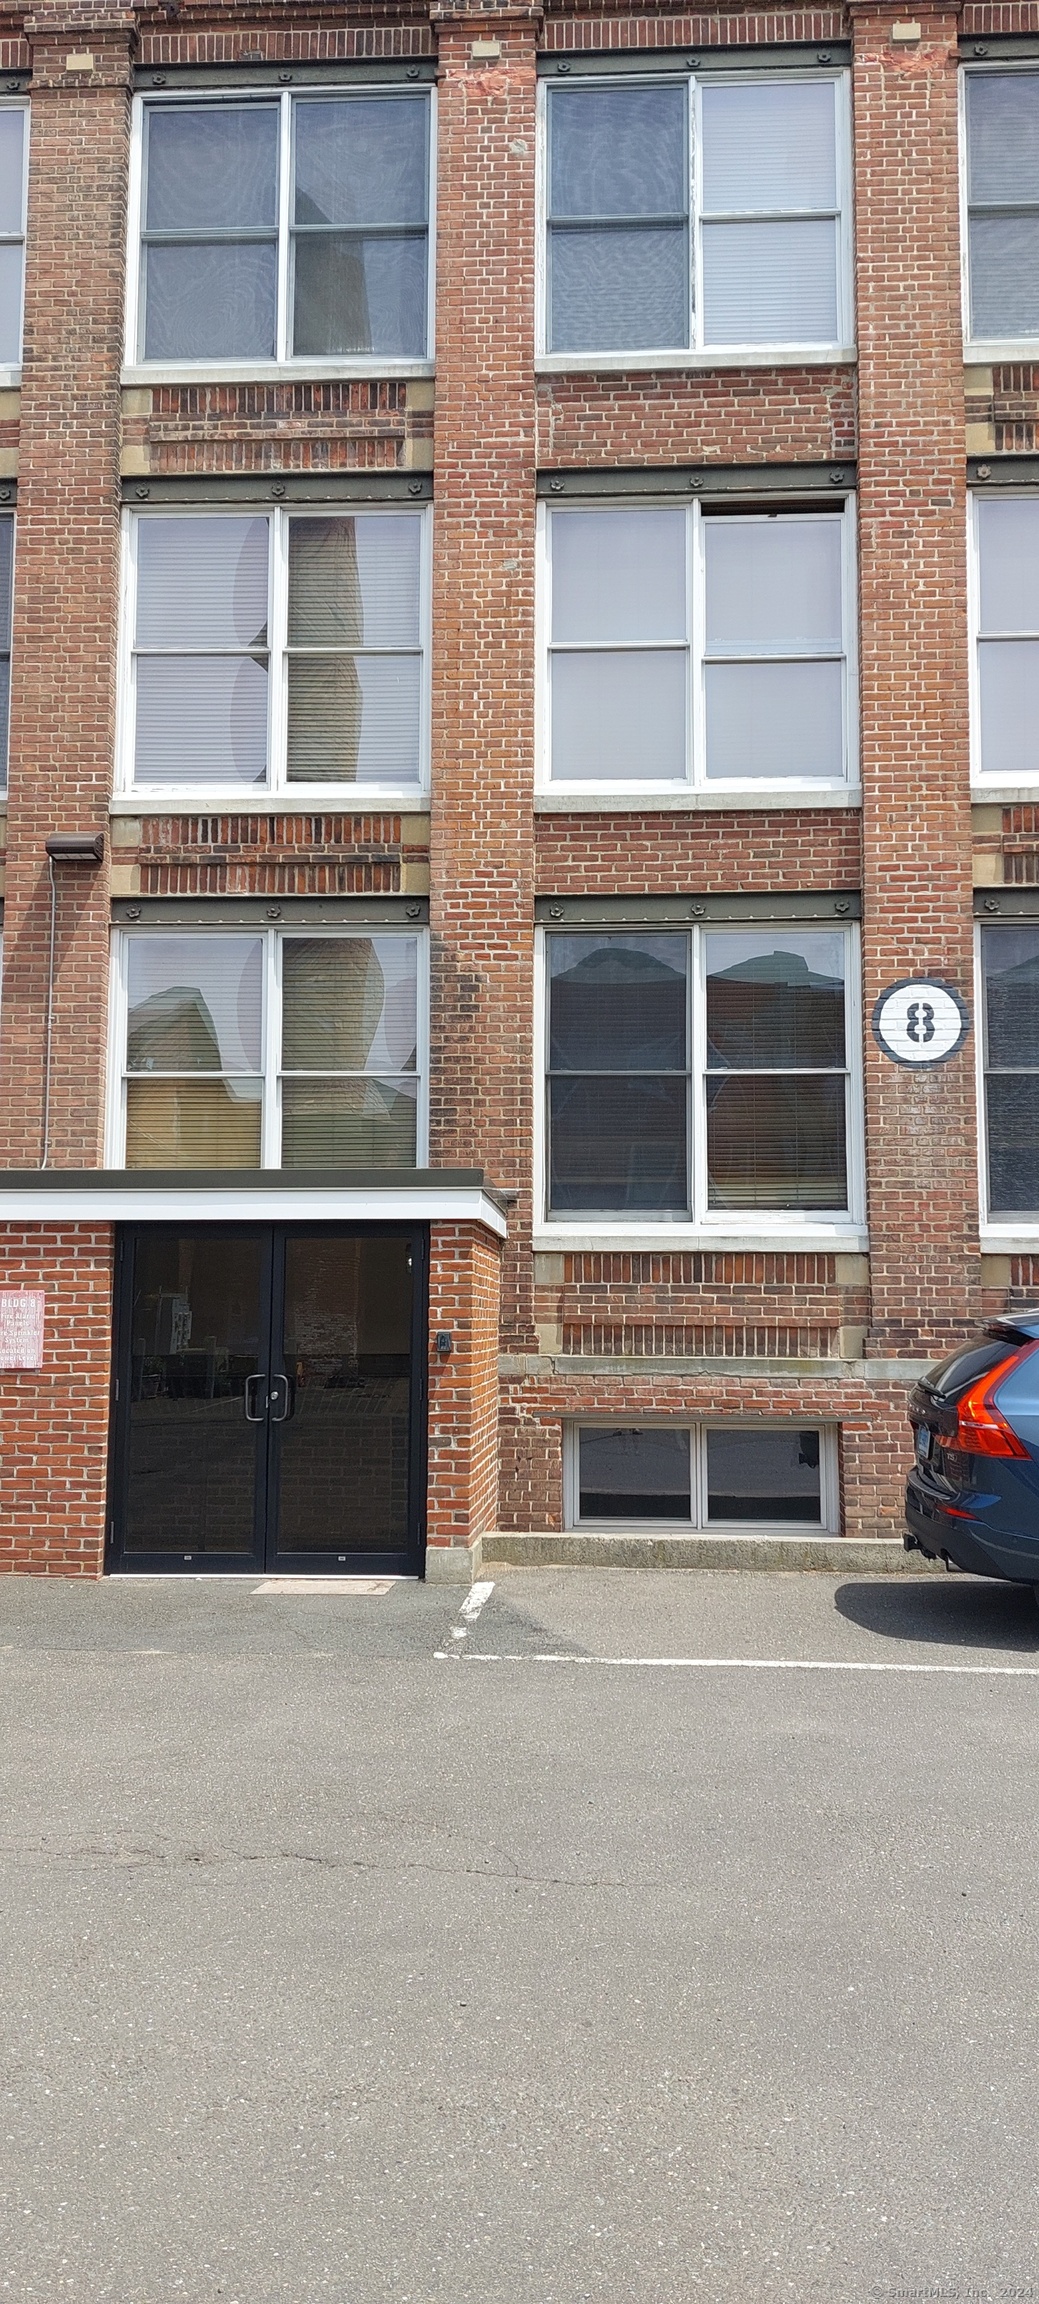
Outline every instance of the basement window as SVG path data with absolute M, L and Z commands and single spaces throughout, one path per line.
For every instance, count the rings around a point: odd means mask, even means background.
M 577 1425 L 568 1430 L 565 1463 L 568 1525 L 602 1528 L 637 1527 L 821 1532 L 836 1527 L 836 1438 L 831 1428 L 730 1423 L 693 1424 Z
M 143 364 L 370 363 L 428 358 L 431 334 L 429 202 L 430 106 L 428 91 L 368 88 L 362 91 L 148 102 L 141 113 L 140 260 L 131 285 L 127 358 Z

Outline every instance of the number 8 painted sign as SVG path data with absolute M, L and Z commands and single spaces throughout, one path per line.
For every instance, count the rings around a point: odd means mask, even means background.
M 874 1007 L 871 1020 L 873 1035 L 884 1053 L 896 1063 L 914 1067 L 948 1061 L 962 1045 L 969 1029 L 969 1014 L 956 989 L 940 979 L 914 979 L 901 980 L 881 994 Z

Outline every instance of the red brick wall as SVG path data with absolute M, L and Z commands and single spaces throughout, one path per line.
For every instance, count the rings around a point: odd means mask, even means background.
M 546 814 L 537 821 L 537 892 L 564 895 L 779 892 L 857 891 L 861 881 L 860 818 L 854 810 L 734 810 L 687 811 L 671 814 Z
M 909 1460 L 910 1431 L 906 1415 L 907 1385 L 782 1371 L 742 1376 L 736 1368 L 732 1373 L 644 1374 L 605 1372 L 512 1375 L 503 1386 L 501 1436 L 502 1528 L 558 1530 L 563 1519 L 562 1442 L 564 1420 L 607 1415 L 618 1419 L 740 1417 L 840 1424 L 842 1467 L 842 1532 L 849 1537 L 898 1537 L 902 1531 L 902 1497 Z
M 498 1493 L 498 1330 L 501 1256 L 498 1241 L 476 1225 L 435 1225 L 432 1230 L 430 1261 L 429 1368 L 427 1540 L 430 1547 L 470 1546 L 476 1536 L 495 1524 Z M 438 1331 L 451 1336 L 451 1356 L 442 1359 L 434 1347 Z
M 733 371 L 729 368 L 691 376 L 635 371 L 627 375 L 562 375 L 541 377 L 537 383 L 538 461 L 542 467 L 578 468 L 601 460 L 612 466 L 643 465 L 653 468 L 712 462 L 721 464 L 812 463 L 851 457 L 855 452 L 854 370 L 842 364 L 831 368 Z
M 113 1235 L 109 1226 L 0 1226 L 0 1288 L 45 1290 L 44 1362 L 41 1370 L 0 1370 L 0 1571 L 96 1576 L 101 1573 L 104 1548 L 112 1307 Z

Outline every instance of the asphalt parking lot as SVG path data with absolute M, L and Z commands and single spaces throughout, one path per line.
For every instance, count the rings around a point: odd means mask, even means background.
M 1039 2299 L 1039 1926 L 1036 1891 L 1039 1612 L 1031 1593 L 972 1580 L 498 1570 L 487 1596 L 399 1582 L 383 1592 L 283 1595 L 228 1581 L 0 1582 L 0 2086 L 0 2296 L 29 2304 L 599 2304 Z

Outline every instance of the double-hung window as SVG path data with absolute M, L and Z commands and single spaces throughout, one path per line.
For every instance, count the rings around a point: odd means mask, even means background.
M 430 98 L 428 90 L 388 88 L 350 92 L 309 92 L 147 102 L 142 106 L 139 268 L 130 285 L 130 363 L 266 363 L 423 360 L 430 354 L 429 231 Z
M 974 653 L 973 746 L 975 779 L 992 787 L 1039 781 L 1039 495 L 998 496 L 975 495 L 972 506 L 973 540 Z
M 1039 340 L 1039 69 L 969 69 L 964 76 L 965 117 L 968 338 L 976 343 Z
M 713 74 L 653 80 L 576 81 L 547 87 L 547 225 L 545 350 L 560 357 L 626 353 L 730 352 L 772 346 L 838 350 L 849 341 L 847 85 L 842 73 L 728 78 Z
M 422 1048 L 425 1038 L 424 940 L 412 933 L 154 930 L 120 935 L 114 994 L 119 1105 L 112 1118 L 112 1164 L 134 1168 L 408 1168 L 425 1152 Z
M 544 783 L 586 790 L 623 789 L 804 787 L 807 791 L 847 786 L 854 767 L 854 543 L 851 509 L 731 514 L 683 505 L 547 506 L 545 510 L 546 667 L 542 751 Z
M 755 1224 L 761 1215 L 809 1214 L 835 1220 L 854 1214 L 857 1124 L 853 1108 L 854 974 L 849 931 L 794 927 L 547 933 L 546 1212 L 550 1218 Z
M 8 772 L 13 579 L 14 516 L 0 514 L 0 793 L 6 792 Z
M 1020 924 L 981 929 L 984 1095 L 984 1130 L 987 1176 L 983 1199 L 990 1217 L 999 1221 L 1018 1216 L 1034 1226 L 1039 1223 L 1039 925 Z
M 242 795 L 245 789 L 327 794 L 330 786 L 371 795 L 414 792 L 425 780 L 427 747 L 428 515 L 419 509 L 353 512 L 333 505 L 324 513 L 173 511 L 131 516 L 128 535 L 126 712 L 121 782 L 124 790 Z
M 23 103 L 0 102 L 0 372 L 17 368 L 21 360 L 28 145 L 28 107 Z

